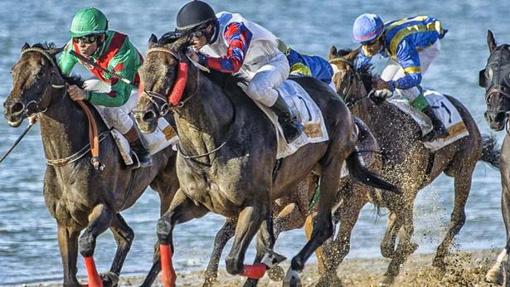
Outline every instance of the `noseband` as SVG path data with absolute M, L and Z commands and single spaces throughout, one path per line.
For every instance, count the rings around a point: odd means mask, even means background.
M 165 116 L 170 109 L 170 105 L 177 108 L 182 108 L 191 98 L 197 94 L 198 85 L 193 93 L 185 99 L 181 100 L 185 90 L 187 83 L 189 66 L 187 62 L 183 61 L 180 55 L 167 48 L 159 47 L 151 48 L 147 51 L 147 55 L 154 52 L 161 52 L 169 54 L 179 61 L 178 68 L 177 78 L 172 88 L 170 88 L 168 93 L 166 96 L 153 91 L 148 91 L 142 88 L 141 97 L 146 97 L 156 107 L 157 113 L 161 116 Z M 200 73 L 197 73 L 197 82 L 200 75 Z

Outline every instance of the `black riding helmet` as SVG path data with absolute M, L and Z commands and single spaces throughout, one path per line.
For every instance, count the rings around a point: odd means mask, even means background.
M 215 13 L 211 6 L 204 2 L 196 0 L 197 1 L 192 1 L 184 5 L 179 11 L 177 15 L 176 26 L 176 31 L 182 33 L 186 33 L 206 24 L 214 22 L 217 20 Z

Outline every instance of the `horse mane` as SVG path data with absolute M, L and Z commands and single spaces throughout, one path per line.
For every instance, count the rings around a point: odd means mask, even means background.
M 75 75 L 65 76 L 57 65 L 57 68 L 60 74 L 65 81 L 67 83 L 71 85 L 75 85 L 83 88 L 84 84 L 84 80 L 79 75 Z M 54 42 L 46 42 L 42 43 L 38 43 L 34 44 L 31 48 L 38 48 L 46 51 L 51 50 L 57 50 L 59 49 Z M 57 63 L 56 54 L 59 54 L 57 53 L 51 53 L 51 52 L 47 54 L 50 55 L 54 61 L 56 63 Z

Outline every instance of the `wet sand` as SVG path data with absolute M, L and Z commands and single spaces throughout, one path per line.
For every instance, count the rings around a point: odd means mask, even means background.
M 412 287 L 418 286 L 422 287 L 442 286 L 440 287 L 467 286 L 479 287 L 495 285 L 484 282 L 485 274 L 495 261 L 498 249 L 468 252 L 460 251 L 451 253 L 448 259 L 448 267 L 442 272 L 431 266 L 433 255 L 412 255 L 403 266 L 393 286 Z M 385 271 L 389 260 L 377 258 L 378 259 L 348 259 L 339 267 L 338 274 L 342 281 L 342 286 L 358 286 L 362 287 L 377 286 Z M 201 272 L 191 272 L 193 273 L 178 274 L 178 286 L 183 287 L 202 286 L 203 276 Z M 309 265 L 301 275 L 303 287 L 315 286 L 318 281 L 319 275 L 315 265 Z M 224 270 L 220 270 L 218 283 L 213 286 L 224 287 L 242 286 L 243 282 L 241 278 L 229 275 Z M 121 279 L 120 286 L 140 286 L 143 277 L 138 276 L 125 276 Z M 281 282 L 274 282 L 265 276 L 258 286 L 274 287 L 281 286 Z M 25 285 L 31 287 L 40 286 L 51 287 L 58 286 L 60 284 L 44 283 Z M 158 283 L 153 286 L 162 286 Z M 334 284 L 335 287 L 341 284 Z

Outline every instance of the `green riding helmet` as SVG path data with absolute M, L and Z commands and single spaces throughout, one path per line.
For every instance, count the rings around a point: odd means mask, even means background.
M 101 11 L 96 8 L 83 8 L 78 10 L 73 19 L 70 30 L 71 37 L 80 37 L 93 34 L 98 34 L 105 33 L 108 28 L 108 21 L 105 15 Z

